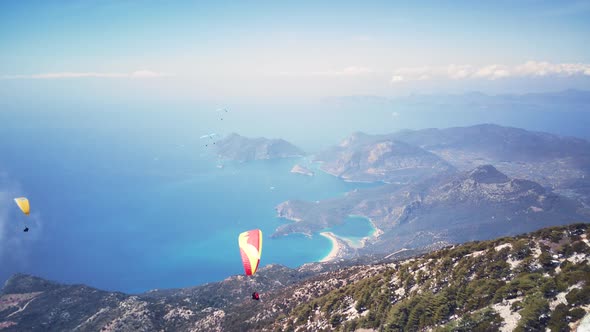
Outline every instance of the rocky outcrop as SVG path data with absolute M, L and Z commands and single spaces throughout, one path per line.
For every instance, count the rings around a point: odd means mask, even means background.
M 314 176 L 314 172 L 305 167 L 302 166 L 298 164 L 297 164 L 295 165 L 294 165 L 290 172 L 292 173 L 299 174 L 307 176 Z

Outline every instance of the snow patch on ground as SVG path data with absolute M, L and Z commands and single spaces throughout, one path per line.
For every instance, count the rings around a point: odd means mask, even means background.
M 587 255 L 579 253 L 578 254 L 572 255 L 573 256 L 567 258 L 568 261 L 573 263 L 576 264 L 577 264 L 585 260 Z
M 569 326 L 572 330 L 572 331 L 581 332 L 590 332 L 590 305 L 587 305 L 582 307 L 586 312 L 586 315 L 579 321 L 570 323 Z
M 478 251 L 465 255 L 465 257 L 478 257 L 484 254 L 486 250 L 480 250 L 482 251 Z
M 356 311 L 356 306 L 358 301 L 356 301 L 351 297 L 346 297 L 346 301 L 349 305 L 345 311 L 341 314 L 346 318 L 347 321 L 355 319 L 361 316 L 357 310 Z
M 522 260 L 513 259 L 511 256 L 507 261 L 507 262 L 510 266 L 511 270 L 513 270 L 519 266 L 522 261 Z
M 511 312 L 511 306 L 514 302 L 523 300 L 522 296 L 514 299 L 508 300 L 501 303 L 495 304 L 492 307 L 501 317 L 503 319 L 504 323 L 500 329 L 501 332 L 509 332 L 513 331 L 518 324 L 519 320 L 520 320 L 521 316 L 518 312 Z
M 225 312 L 222 310 L 216 310 L 212 308 L 206 308 L 211 309 L 209 314 L 205 318 L 200 320 L 195 323 L 194 328 L 191 329 L 191 331 L 202 331 L 221 332 L 223 331 L 220 327 L 225 317 Z
M 171 310 L 164 316 L 164 319 L 168 321 L 171 320 L 178 318 L 184 320 L 188 320 L 194 315 L 193 311 L 187 308 L 175 308 Z
M 542 252 L 538 245 L 536 243 L 535 246 L 531 248 L 533 255 L 534 259 L 535 258 L 541 257 L 540 256 Z
M 12 326 L 17 325 L 17 323 L 12 321 L 6 321 L 4 322 L 0 322 L 0 330 L 6 328 L 8 328 Z
M 394 275 L 390 281 L 389 284 L 393 286 L 397 285 L 400 280 L 399 279 L 397 275 Z
M 495 250 L 499 252 L 501 250 L 505 248 L 512 248 L 512 244 L 508 243 L 504 243 L 504 244 L 499 245 L 494 248 Z
M 563 304 L 568 305 L 567 301 L 566 296 L 569 292 L 575 288 L 581 289 L 582 287 L 582 283 L 577 283 L 577 284 L 570 286 L 566 291 L 558 293 L 555 297 L 555 298 L 556 299 L 551 302 L 550 302 L 549 306 L 552 312 L 559 304 Z
M 83 328 L 86 324 L 90 324 L 91 323 L 99 316 L 104 313 L 109 311 L 109 310 L 108 306 L 107 308 L 102 308 L 97 312 L 90 317 L 85 321 L 74 328 L 73 330 L 78 330 Z

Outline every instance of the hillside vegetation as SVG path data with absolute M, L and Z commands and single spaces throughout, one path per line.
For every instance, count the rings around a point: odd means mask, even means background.
M 590 310 L 590 245 L 587 239 L 590 234 L 588 224 L 577 224 L 572 226 L 548 228 L 537 232 L 520 236 L 454 246 L 413 259 L 361 268 L 353 268 L 329 273 L 272 296 L 273 300 L 257 308 L 241 313 L 241 318 L 247 312 L 254 316 L 244 320 L 227 320 L 225 328 L 229 330 L 247 329 L 270 331 L 355 331 L 361 329 L 380 331 L 544 331 L 547 327 L 552 331 L 570 331 Z
M 549 228 L 527 234 L 448 247 L 427 253 L 401 249 L 384 257 L 360 257 L 354 261 L 342 260 L 326 264 L 309 264 L 296 269 L 273 265 L 261 269 L 253 279 L 235 275 L 223 281 L 191 288 L 155 291 L 134 295 L 103 291 L 82 285 L 63 285 L 27 275 L 14 275 L 4 286 L 0 294 L 0 331 L 303 331 L 546 331 L 574 331 L 581 324 L 590 324 L 590 224 L 576 224 Z M 249 294 L 253 288 L 261 293 L 261 301 L 251 301 Z

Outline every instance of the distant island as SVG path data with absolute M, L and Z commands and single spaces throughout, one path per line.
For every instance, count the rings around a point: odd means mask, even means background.
M 292 173 L 304 175 L 309 176 L 314 176 L 314 172 L 305 167 L 302 166 L 298 164 L 297 164 L 295 165 L 294 165 L 290 172 Z
M 287 158 L 304 156 L 305 154 L 301 149 L 283 139 L 270 139 L 262 137 L 256 138 L 249 138 L 233 133 L 216 142 L 216 152 L 221 159 L 231 160 L 244 162 L 248 161 Z

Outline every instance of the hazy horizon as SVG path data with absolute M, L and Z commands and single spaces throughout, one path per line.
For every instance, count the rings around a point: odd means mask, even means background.
M 349 3 L 340 1 L 280 3 L 261 1 L 245 3 L 221 2 L 206 4 L 180 0 L 164 3 L 131 1 L 59 1 L 43 3 L 24 1 L 4 3 L 0 14 L 0 95 L 41 98 L 57 94 L 65 99 L 73 95 L 91 100 L 133 100 L 134 96 L 147 101 L 166 100 L 248 100 L 289 99 L 346 95 L 371 95 L 398 96 L 413 93 L 453 93 L 476 90 L 488 93 L 555 91 L 569 88 L 590 89 L 590 44 L 588 39 L 590 24 L 590 2 L 582 1 L 457 2 L 422 1 L 410 4 L 388 1 Z

